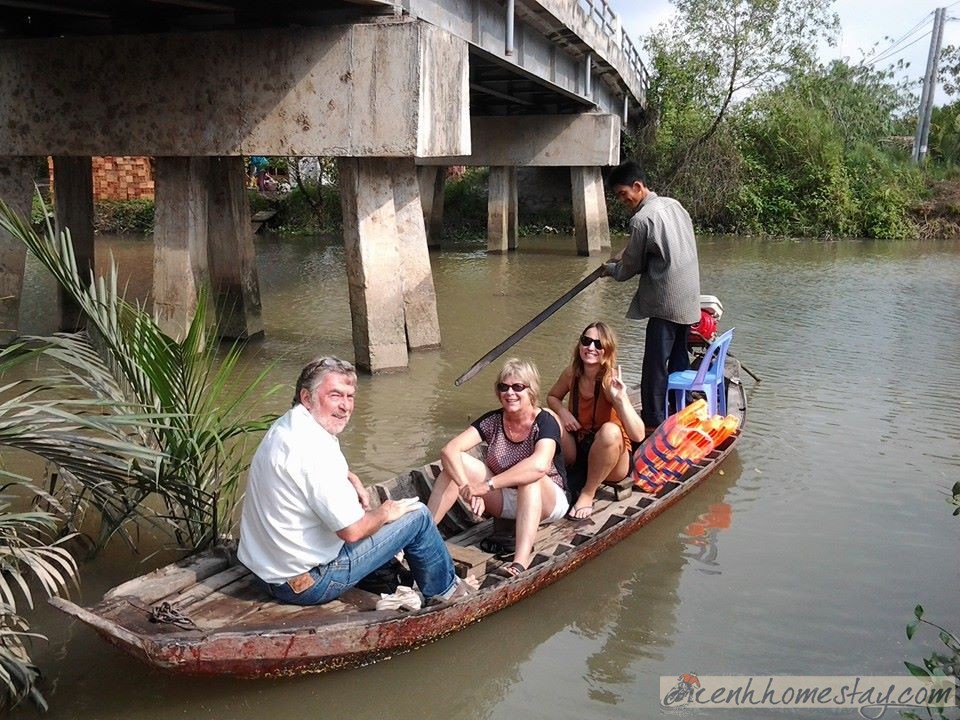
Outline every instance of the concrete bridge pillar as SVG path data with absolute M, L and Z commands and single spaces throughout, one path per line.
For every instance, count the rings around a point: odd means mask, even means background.
M 246 339 L 263 333 L 260 293 L 250 212 L 245 190 L 246 175 L 242 156 L 211 158 L 208 203 L 208 257 L 210 281 L 218 318 L 219 336 L 234 339 Z
M 488 219 L 488 253 L 503 253 L 516 249 L 518 220 L 517 201 L 517 174 L 515 166 L 491 166 L 489 170 Z
M 53 160 L 54 174 L 54 205 L 57 233 L 69 228 L 78 271 L 82 279 L 87 280 L 94 267 L 94 213 L 92 167 L 91 156 L 55 156 Z M 72 332 L 83 327 L 84 321 L 79 308 L 63 289 L 59 288 L 62 314 L 59 325 L 62 331 Z
M 405 368 L 408 363 L 404 318 L 404 303 L 398 229 L 391 167 L 392 161 L 384 158 L 340 158 L 339 165 L 343 232 L 356 364 L 372 372 L 378 372 Z
M 207 252 L 208 244 L 208 190 L 210 174 L 210 159 L 202 157 L 162 157 L 155 157 L 154 169 L 155 187 L 154 260 L 153 301 L 154 313 L 162 330 L 173 338 L 182 338 L 196 311 L 199 290 L 207 280 L 208 268 Z
M 26 259 L 26 246 L 0 229 L 0 346 L 6 346 L 14 341 L 19 332 L 20 303 L 23 287 Z M 34 157 L 0 156 L 0 198 L 23 219 L 29 221 L 32 201 Z
M 600 254 L 603 248 L 610 248 L 610 236 L 603 182 L 600 167 L 571 167 L 572 202 L 575 237 L 578 255 L 584 256 Z
M 444 203 L 444 192 L 446 168 L 439 166 L 418 166 L 417 174 L 428 248 L 439 248 L 441 243 Z
M 410 349 L 423 349 L 439 347 L 441 341 L 434 286 L 427 241 L 427 234 L 421 203 L 421 188 L 413 158 L 405 159 L 396 159 L 391 162 L 391 177 L 393 185 L 404 309 L 404 320 L 407 343 Z

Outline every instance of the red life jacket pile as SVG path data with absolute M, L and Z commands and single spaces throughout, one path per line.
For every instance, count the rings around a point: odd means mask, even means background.
M 668 418 L 644 443 L 635 454 L 631 474 L 635 486 L 647 493 L 658 494 L 669 481 L 679 482 L 692 466 L 720 445 L 739 428 L 739 419 L 734 416 L 708 416 L 706 400 L 699 399 Z

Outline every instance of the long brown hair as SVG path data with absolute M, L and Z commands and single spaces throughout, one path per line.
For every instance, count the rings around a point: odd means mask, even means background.
M 572 364 L 574 381 L 578 380 L 584 373 L 584 366 L 580 354 L 580 339 L 589 329 L 594 328 L 598 331 L 604 352 L 598 379 L 603 385 L 607 386 L 616 366 L 617 356 L 617 336 L 613 329 L 608 326 L 602 321 L 596 321 L 587 325 L 579 335 L 573 349 L 573 357 Z

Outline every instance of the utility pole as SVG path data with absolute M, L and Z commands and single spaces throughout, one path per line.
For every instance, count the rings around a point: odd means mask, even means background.
M 923 162 L 927 153 L 927 147 L 934 97 L 936 88 L 939 57 L 942 43 L 943 29 L 945 24 L 946 8 L 936 8 L 926 70 L 923 83 L 912 157 L 914 163 Z

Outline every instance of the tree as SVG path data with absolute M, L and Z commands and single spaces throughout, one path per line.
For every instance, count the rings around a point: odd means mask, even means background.
M 939 62 L 938 79 L 943 85 L 943 89 L 948 96 L 952 96 L 960 91 L 960 46 L 952 45 L 948 45 L 941 50 Z
M 646 38 L 645 45 L 652 59 L 655 72 L 650 93 L 667 146 L 672 146 L 675 156 L 668 177 L 674 175 L 717 131 L 737 101 L 769 87 L 800 66 L 811 64 L 818 41 L 832 42 L 839 25 L 838 17 L 829 10 L 833 0 L 673 0 L 677 10 L 677 18 L 657 28 Z

